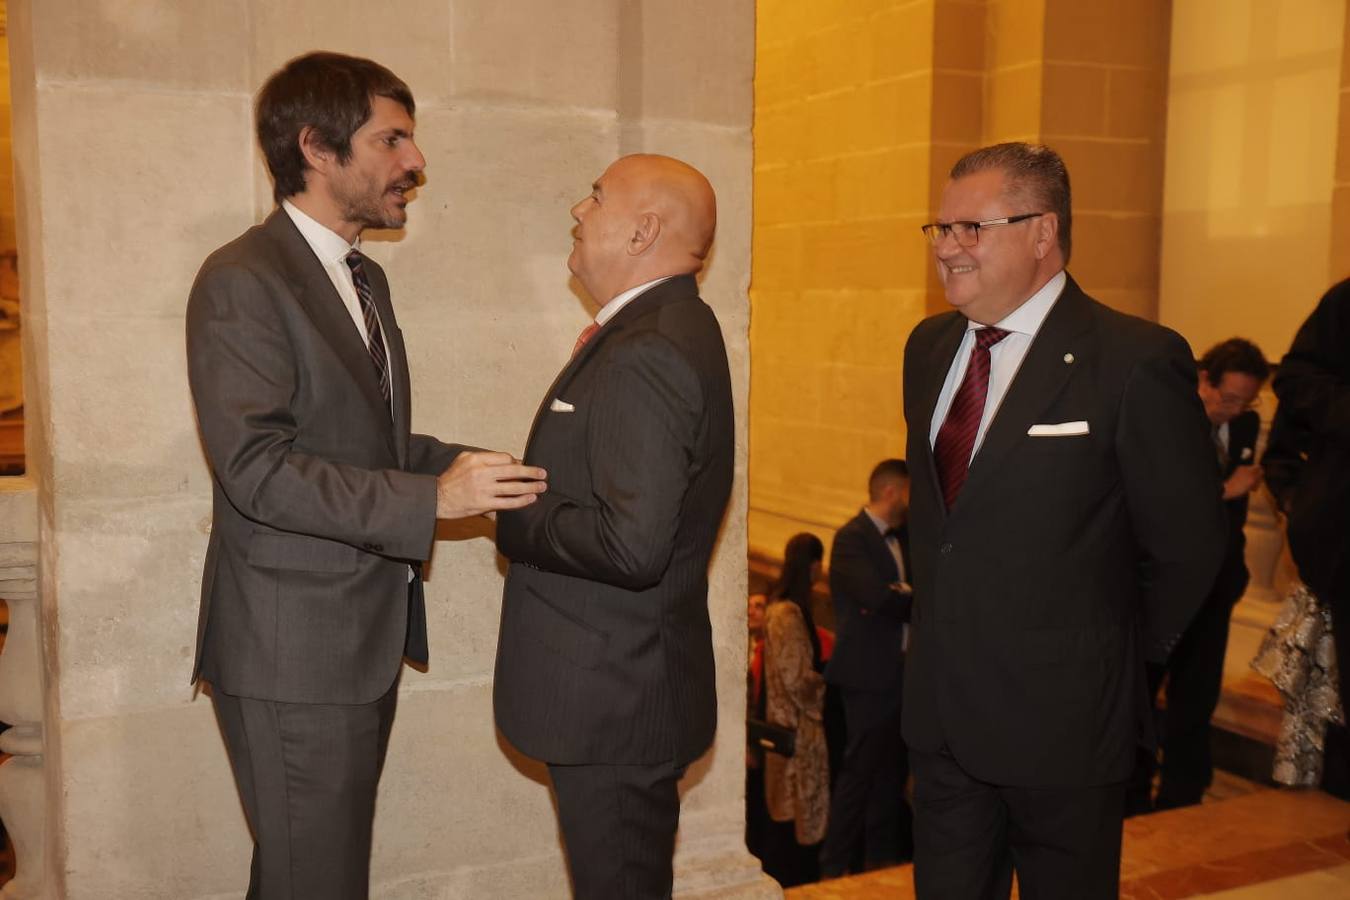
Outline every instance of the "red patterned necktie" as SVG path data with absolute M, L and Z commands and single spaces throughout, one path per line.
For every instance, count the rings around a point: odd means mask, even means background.
M 572 352 L 572 356 L 575 356 L 601 327 L 599 323 L 593 322 L 582 330 L 577 339 Z
M 363 267 L 363 256 L 357 251 L 353 251 L 344 259 L 352 273 L 353 283 L 358 299 L 367 333 L 367 348 L 378 379 L 380 389 L 386 404 L 390 404 L 391 394 L 388 371 L 388 359 L 377 313 L 373 303 L 371 288 Z
M 940 482 L 947 508 L 952 508 L 966 479 L 971 458 L 986 402 L 991 364 L 990 348 L 1008 335 L 1007 331 L 992 327 L 985 327 L 975 331 L 975 341 L 963 380 L 953 398 L 948 414 L 937 435 L 933 448 Z

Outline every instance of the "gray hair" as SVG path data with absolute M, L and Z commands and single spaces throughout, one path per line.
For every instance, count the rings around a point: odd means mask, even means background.
M 960 158 L 950 171 L 950 178 L 955 179 L 987 170 L 1001 170 L 1007 179 L 1009 192 L 1035 204 L 1037 208 L 1024 212 L 1054 212 L 1058 220 L 1058 241 L 1065 265 L 1069 261 L 1071 249 L 1071 193 L 1067 168 L 1058 153 L 1047 146 L 1022 142 L 1007 142 L 977 149 Z

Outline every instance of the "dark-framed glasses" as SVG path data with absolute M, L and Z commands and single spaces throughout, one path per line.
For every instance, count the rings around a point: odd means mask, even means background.
M 1042 212 L 1029 213 L 978 221 L 958 221 L 947 223 L 931 223 L 921 226 L 921 229 L 935 247 L 941 240 L 949 236 L 954 237 L 960 246 L 969 247 L 974 246 L 978 243 L 979 233 L 982 228 L 986 228 L 1014 224 L 1044 215 Z

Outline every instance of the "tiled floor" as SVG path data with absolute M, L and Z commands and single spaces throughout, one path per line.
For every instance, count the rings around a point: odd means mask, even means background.
M 1285 900 L 1316 896 L 1320 900 L 1350 896 L 1350 805 L 1316 791 L 1263 790 L 1191 808 L 1134 818 L 1126 822 L 1122 864 L 1121 900 L 1169 900 L 1216 895 L 1227 898 Z M 906 866 L 789 890 L 788 900 L 896 900 L 913 897 L 912 869 Z

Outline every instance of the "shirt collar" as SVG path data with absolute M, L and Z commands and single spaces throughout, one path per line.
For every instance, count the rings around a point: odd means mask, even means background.
M 1067 276 L 1062 268 L 1025 302 L 1002 320 L 994 324 L 1004 331 L 1020 333 L 1031 337 L 1035 336 L 1067 283 Z M 968 331 L 984 327 L 979 323 L 968 321 Z
M 865 505 L 863 511 L 882 535 L 885 536 L 891 527 L 883 520 L 878 517 Z
M 595 318 L 597 324 L 603 326 L 619 312 L 622 307 L 642 293 L 657 285 L 674 277 L 673 275 L 659 278 L 626 290 L 610 300 L 600 309 Z
M 349 243 L 339 235 L 317 221 L 286 199 L 282 201 L 282 207 L 286 212 L 320 261 L 326 266 L 342 261 L 354 250 L 359 250 L 361 242 L 359 235 L 355 243 Z

